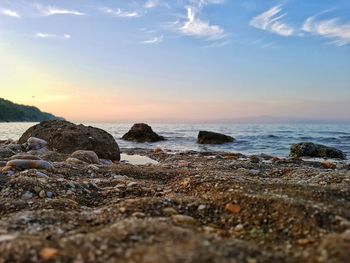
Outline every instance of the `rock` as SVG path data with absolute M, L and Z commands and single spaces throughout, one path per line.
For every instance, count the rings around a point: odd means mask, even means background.
M 36 169 L 53 170 L 54 168 L 52 164 L 46 161 L 42 160 L 23 160 L 15 159 L 17 160 L 12 160 L 8 162 L 7 162 L 6 166 L 11 167 L 17 170 Z
M 59 251 L 57 249 L 53 248 L 46 247 L 41 250 L 39 254 L 41 259 L 44 261 L 50 261 L 57 257 L 59 253 Z
M 92 151 L 83 150 L 79 150 L 74 152 L 71 154 L 71 157 L 78 159 L 87 163 L 94 164 L 99 164 L 99 159 L 96 153 Z
M 346 160 L 346 154 L 341 151 L 335 148 L 309 142 L 301 142 L 303 143 L 294 144 L 291 146 L 290 155 L 291 158 L 307 157 L 320 158 L 330 158 Z
M 69 156 L 68 154 L 65 154 L 53 151 L 49 151 L 40 155 L 41 158 L 47 161 L 54 162 L 62 162 L 66 160 Z
M 24 160 L 41 160 L 41 158 L 40 157 L 28 154 L 24 153 L 26 154 L 17 154 L 13 156 L 11 156 L 10 160 L 17 160 L 15 159 Z
M 33 194 L 33 193 L 26 191 L 28 192 L 26 192 L 20 197 L 24 200 L 27 200 L 32 199 L 34 195 Z
M 165 138 L 155 133 L 149 125 L 142 123 L 138 123 L 133 125 L 131 129 L 121 138 L 124 140 L 138 142 L 142 143 L 145 142 L 155 142 L 165 140 Z
M 19 143 L 24 143 L 31 137 L 39 138 L 47 141 L 48 147 L 61 153 L 70 154 L 77 150 L 87 150 L 94 151 L 99 157 L 116 161 L 120 161 L 120 152 L 119 147 L 112 135 L 100 129 L 88 126 L 88 127 L 81 124 L 77 125 L 66 121 L 58 120 L 52 120 L 50 121 L 45 121 L 30 128 L 23 134 L 19 140 Z
M 175 215 L 178 214 L 177 210 L 171 207 L 165 207 L 167 208 L 163 208 L 163 211 L 164 215 L 169 216 Z
M 46 196 L 46 192 L 43 190 L 42 189 L 39 193 L 39 197 L 41 198 L 45 198 Z
M 36 151 L 40 150 L 45 149 L 47 150 L 47 146 L 48 146 L 47 142 L 45 140 L 34 137 L 30 137 L 24 145 L 27 151 Z
M 174 223 L 179 224 L 183 224 L 192 225 L 196 224 L 196 220 L 193 217 L 184 215 L 172 215 L 171 217 Z
M 7 148 L 0 148 L 0 158 L 7 158 L 12 156 L 16 153 L 15 152 Z
M 321 163 L 321 167 L 325 169 L 336 169 L 337 167 L 337 165 L 331 162 L 326 161 Z
M 53 196 L 53 192 L 49 191 L 47 193 L 46 191 L 46 195 L 48 198 L 52 198 Z
M 69 157 L 71 158 L 67 158 L 65 162 L 70 164 L 81 165 L 87 165 L 89 164 L 85 162 L 76 158 L 75 158 Z
M 233 137 L 218 133 L 207 131 L 201 131 L 198 133 L 197 142 L 199 144 L 220 144 L 229 143 L 234 141 L 234 139 Z
M 249 157 L 249 159 L 251 163 L 260 163 L 260 161 L 261 161 L 259 157 L 255 155 L 253 155 Z
M 241 207 L 240 206 L 236 204 L 228 203 L 227 205 L 226 203 L 225 210 L 233 214 L 237 214 L 241 211 Z

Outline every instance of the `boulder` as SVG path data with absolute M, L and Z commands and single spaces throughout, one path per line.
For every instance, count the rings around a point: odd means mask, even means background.
M 27 151 L 31 151 L 33 150 L 35 151 L 43 149 L 47 149 L 47 142 L 45 140 L 34 137 L 30 137 L 24 145 Z
M 155 133 L 149 125 L 142 123 L 138 123 L 133 125 L 131 129 L 121 138 L 128 141 L 141 142 L 139 143 L 148 142 L 155 142 L 165 140 L 165 138 Z
M 119 147 L 112 135 L 101 129 L 89 126 L 77 125 L 66 121 L 58 120 L 52 120 L 50 121 L 45 121 L 30 128 L 23 134 L 19 140 L 19 143 L 24 143 L 31 137 L 39 138 L 47 141 L 49 149 L 62 153 L 70 154 L 77 150 L 87 150 L 94 151 L 99 157 L 116 161 L 120 161 L 120 152 Z
M 73 152 L 71 156 L 71 157 L 83 161 L 87 163 L 94 164 L 99 164 L 99 159 L 96 153 L 92 151 L 80 150 Z
M 202 144 L 221 144 L 233 142 L 235 140 L 233 137 L 218 133 L 214 132 L 206 131 L 200 131 L 198 135 L 197 142 L 197 143 Z
M 43 160 L 26 160 L 16 159 L 8 162 L 7 162 L 6 166 L 9 167 L 11 167 L 17 170 L 38 169 L 51 170 L 55 169 L 54 168 L 51 163 L 48 162 Z
M 293 144 L 291 147 L 290 153 L 290 157 L 295 158 L 304 157 L 323 158 L 327 158 L 342 159 L 342 160 L 346 159 L 346 156 L 344 152 L 335 148 L 309 142 L 301 142 L 303 143 Z

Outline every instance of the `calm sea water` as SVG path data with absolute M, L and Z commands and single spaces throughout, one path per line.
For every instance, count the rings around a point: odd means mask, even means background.
M 168 150 L 179 151 L 193 150 L 198 151 L 221 151 L 238 152 L 248 154 L 257 154 L 264 153 L 282 157 L 288 156 L 291 144 L 305 141 L 309 141 L 335 147 L 342 150 L 350 157 L 350 125 L 339 125 L 333 124 L 329 125 L 319 124 L 295 124 L 291 125 L 283 124 L 280 125 L 276 124 L 150 124 L 154 131 L 167 138 L 165 142 L 149 143 L 142 144 L 124 141 L 119 139 L 131 128 L 132 124 L 108 123 L 90 123 L 89 125 L 101 128 L 112 134 L 121 148 L 144 148 L 153 149 L 157 147 Z M 196 138 L 199 130 L 206 130 L 218 132 L 233 136 L 237 140 L 233 143 L 214 146 L 206 146 L 196 144 Z M 18 139 L 25 130 L 35 123 L 0 123 L 0 139 Z

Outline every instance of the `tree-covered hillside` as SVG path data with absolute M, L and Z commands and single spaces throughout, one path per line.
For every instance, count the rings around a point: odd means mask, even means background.
M 56 119 L 60 119 L 59 118 L 49 113 L 42 112 L 37 108 L 33 106 L 28 106 L 24 105 L 16 104 L 10 101 L 0 98 L 0 122 L 23 122 L 27 121 L 38 122 L 46 120 Z

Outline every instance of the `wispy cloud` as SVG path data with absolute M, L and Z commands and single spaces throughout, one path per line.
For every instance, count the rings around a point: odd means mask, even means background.
M 295 35 L 295 30 L 293 27 L 286 24 L 281 21 L 286 15 L 285 13 L 281 14 L 282 10 L 280 6 L 275 6 L 263 13 L 255 17 L 250 21 L 250 25 L 256 28 L 263 30 L 268 31 L 275 34 L 286 37 Z
M 37 38 L 50 39 L 58 38 L 63 39 L 70 39 L 71 37 L 71 35 L 66 33 L 61 36 L 60 35 L 47 33 L 45 33 L 39 32 L 35 34 L 36 39 Z
M 339 19 L 340 18 L 336 18 L 325 20 L 316 21 L 316 17 L 315 16 L 307 18 L 303 25 L 302 30 L 306 32 L 328 38 L 333 40 L 331 43 L 338 46 L 342 46 L 350 44 L 350 23 L 341 23 Z
M 133 11 L 132 12 L 121 10 L 120 8 L 116 9 L 113 9 L 105 7 L 100 9 L 101 11 L 114 17 L 125 18 L 133 18 L 142 16 L 138 13 L 139 12 Z
M 144 44 L 155 44 L 163 42 L 164 39 L 163 36 L 156 36 L 156 37 L 142 41 L 141 43 Z
M 87 15 L 84 13 L 79 11 L 67 9 L 58 8 L 54 6 L 44 6 L 37 4 L 36 7 L 41 14 L 45 16 L 62 15 L 69 15 L 82 16 Z
M 1 11 L 0 9 L 0 14 L 5 16 L 17 18 L 20 18 L 20 15 L 16 12 L 12 10 L 6 9 L 2 9 Z
M 156 8 L 159 4 L 159 0 L 149 0 L 144 4 L 144 8 L 149 9 L 151 9 Z
M 197 18 L 197 12 L 196 8 L 192 7 L 187 7 L 187 21 L 185 21 L 184 25 L 183 23 L 179 29 L 180 32 L 185 35 L 205 39 L 209 41 L 214 41 L 222 39 L 226 36 L 224 29 L 217 25 L 210 25 L 209 22 L 201 20 L 202 19 Z
M 194 4 L 198 6 L 202 6 L 216 4 L 222 4 L 226 1 L 224 0 L 190 0 L 190 3 Z

